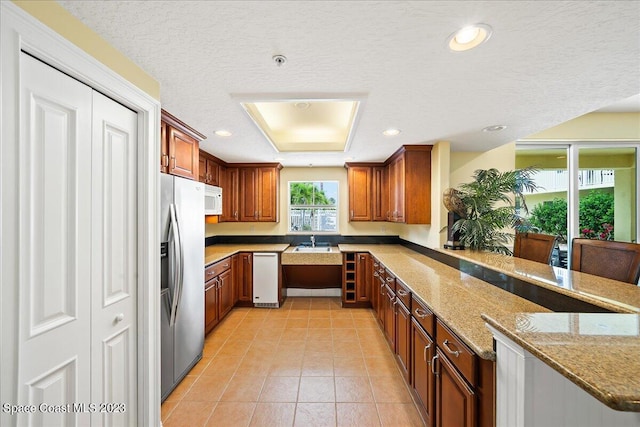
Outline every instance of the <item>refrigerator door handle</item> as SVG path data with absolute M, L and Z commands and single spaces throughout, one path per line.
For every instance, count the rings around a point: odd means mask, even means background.
M 182 293 L 183 277 L 183 266 L 184 256 L 179 226 L 176 211 L 175 204 L 171 204 L 169 207 L 170 213 L 170 232 L 173 236 L 174 250 L 174 277 L 173 281 L 174 285 L 172 302 L 171 307 L 170 325 L 173 326 L 176 320 L 178 307 Z

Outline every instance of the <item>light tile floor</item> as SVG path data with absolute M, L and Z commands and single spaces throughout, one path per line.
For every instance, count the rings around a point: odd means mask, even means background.
M 254 426 L 394 426 L 424 426 L 371 309 L 341 309 L 340 298 L 288 298 L 281 309 L 249 308 L 236 308 L 206 337 L 203 358 L 184 379 L 162 405 L 162 420 L 165 427 L 187 426 L 191 427 Z

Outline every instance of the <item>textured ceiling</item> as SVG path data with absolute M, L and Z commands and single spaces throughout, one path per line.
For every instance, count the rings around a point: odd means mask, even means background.
M 640 2 L 478 1 L 405 1 L 81 1 L 75 0 L 58 2 L 160 82 L 162 107 L 208 136 L 201 148 L 227 161 L 272 161 L 279 157 L 284 166 L 319 165 L 342 165 L 348 156 L 353 161 L 383 161 L 401 145 L 450 141 L 453 151 L 482 151 L 510 142 L 628 98 L 640 94 Z M 367 96 L 349 153 L 277 153 L 242 109 L 238 100 L 249 94 L 296 96 L 363 92 Z M 493 35 L 487 43 L 471 51 L 453 53 L 445 47 L 446 38 L 462 26 L 482 22 L 493 27 Z M 393 138 L 382 135 L 383 129 L 397 126 L 403 133 Z M 481 132 L 485 126 L 504 124 L 508 128 L 500 132 Z M 223 139 L 213 135 L 214 129 L 229 129 L 234 136 Z M 271 58 L 278 53 L 287 56 L 287 63 L 278 68 Z M 639 96 L 630 105 L 638 111 Z

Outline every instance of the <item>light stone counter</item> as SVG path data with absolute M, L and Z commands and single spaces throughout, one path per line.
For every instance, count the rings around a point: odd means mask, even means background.
M 216 244 L 205 247 L 205 266 L 223 259 L 240 252 L 283 252 L 290 245 L 286 244 Z
M 331 252 L 295 252 L 296 246 L 291 246 L 283 252 L 281 261 L 283 265 L 343 265 L 342 254 L 337 246 L 331 247 Z
M 529 313 L 507 314 L 493 313 L 484 317 L 487 323 L 587 392 L 611 408 L 622 411 L 640 412 L 640 315 L 633 314 L 595 313 Z
M 640 313 L 640 287 L 622 282 L 588 274 L 569 270 L 515 257 L 492 253 L 466 250 L 456 250 L 434 249 L 441 252 L 499 272 L 507 275 L 569 296 L 616 312 L 627 313 Z
M 399 279 L 410 288 L 414 295 L 420 300 L 481 358 L 495 360 L 492 336 L 480 316 L 484 313 L 550 312 L 546 308 L 509 293 L 490 284 L 400 245 L 340 244 L 339 249 L 344 252 L 369 252 Z

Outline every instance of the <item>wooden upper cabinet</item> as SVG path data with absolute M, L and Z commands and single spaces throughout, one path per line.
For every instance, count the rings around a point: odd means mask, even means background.
M 387 168 L 383 166 L 374 166 L 372 169 L 372 221 L 383 221 L 387 220 L 389 209 L 389 188 Z
M 279 171 L 280 165 L 269 165 L 242 167 L 239 168 L 240 182 L 240 221 L 255 222 L 278 222 L 278 216 Z
M 276 167 L 260 167 L 258 171 L 258 200 L 259 216 L 257 220 L 267 222 L 278 222 L 278 204 L 279 182 L 279 169 Z
M 199 145 L 200 141 L 204 140 L 205 136 L 198 132 L 164 110 L 162 110 L 161 119 L 161 172 L 165 172 L 171 174 L 195 180 L 199 178 Z
M 241 208 L 240 221 L 258 221 L 258 207 L 257 202 L 258 187 L 257 169 L 253 167 L 247 167 L 245 168 L 240 168 L 240 192 Z
M 411 224 L 430 224 L 431 220 L 431 145 L 408 145 L 400 148 L 388 161 L 389 199 L 389 206 L 390 210 L 389 221 Z
M 220 168 L 223 166 L 224 162 L 220 160 L 208 153 L 200 149 L 199 154 L 199 181 L 214 186 L 221 186 Z
M 349 164 L 347 168 L 348 178 L 349 204 L 349 221 L 372 221 L 372 166 Z
M 239 168 L 235 167 L 226 167 L 222 166 L 220 172 L 220 176 L 221 180 L 220 185 L 223 190 L 222 196 L 223 198 L 223 206 L 221 220 L 223 222 L 238 222 L 240 219 L 240 185 Z
M 386 221 L 413 224 L 429 224 L 431 220 L 431 145 L 405 145 L 397 151 L 384 163 L 346 163 L 348 175 L 349 207 L 349 221 Z
M 169 173 L 169 149 L 167 135 L 167 124 L 163 121 L 161 121 L 161 157 L 160 161 L 161 173 Z

